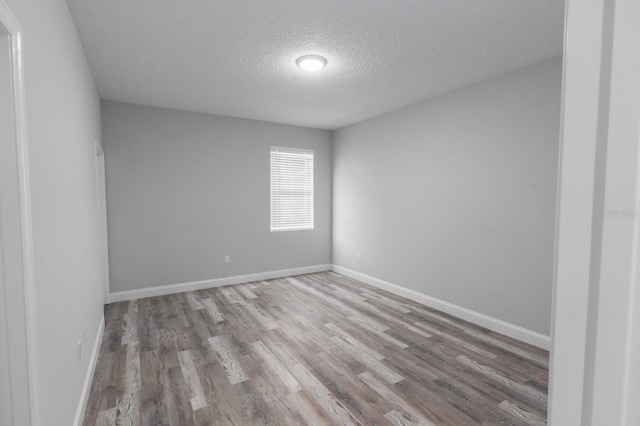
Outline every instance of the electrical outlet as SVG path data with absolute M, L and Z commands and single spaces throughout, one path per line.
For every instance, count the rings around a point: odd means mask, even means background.
M 83 326 L 82 340 L 83 344 L 86 344 L 87 342 L 87 325 Z
M 77 343 L 77 359 L 78 363 L 81 361 L 82 357 L 82 341 L 80 338 Z
M 224 258 L 224 262 L 226 263 L 230 263 L 230 255 L 225 255 Z
M 363 253 L 362 251 L 358 251 L 358 260 L 363 260 Z

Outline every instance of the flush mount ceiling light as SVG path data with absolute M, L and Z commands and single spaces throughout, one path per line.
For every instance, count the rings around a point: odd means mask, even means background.
M 300 57 L 296 60 L 296 64 L 301 68 L 306 71 L 311 71 L 309 72 L 317 71 L 324 67 L 327 63 L 326 58 L 318 55 L 308 55 Z

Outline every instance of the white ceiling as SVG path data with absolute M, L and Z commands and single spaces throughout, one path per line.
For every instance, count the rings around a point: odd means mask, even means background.
M 564 0 L 68 0 L 102 99 L 319 128 L 336 129 L 416 102 L 431 96 L 558 55 L 562 53 Z M 296 58 L 306 54 L 319 54 L 328 58 L 328 66 L 316 73 L 306 73 L 295 65 Z

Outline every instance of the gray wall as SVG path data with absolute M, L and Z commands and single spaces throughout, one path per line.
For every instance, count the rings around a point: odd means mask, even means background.
M 68 425 L 72 424 L 89 364 L 89 357 L 102 315 L 102 289 L 100 281 L 94 164 L 94 141 L 100 138 L 100 104 L 94 82 L 65 0 L 4 0 L 21 24 L 23 31 L 27 121 L 30 156 L 31 179 L 39 357 L 40 404 L 42 425 Z M 83 324 L 87 326 L 88 341 L 81 361 L 77 362 L 76 343 L 81 336 Z
M 549 335 L 550 318 L 561 90 L 561 59 L 554 58 L 497 78 L 479 83 L 377 118 L 335 131 L 334 138 L 333 252 L 336 264 L 543 334 Z M 357 259 L 357 251 L 363 251 L 363 261 Z
M 111 292 L 121 291 L 322 264 L 331 263 L 331 133 L 325 131 L 195 113 L 103 101 L 102 110 L 106 170 Z M 315 150 L 315 230 L 271 233 L 269 229 L 269 152 L 271 145 L 309 148 Z M 231 256 L 231 263 L 223 263 L 226 254 Z

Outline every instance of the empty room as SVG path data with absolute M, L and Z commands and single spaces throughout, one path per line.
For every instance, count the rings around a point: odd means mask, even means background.
M 637 289 L 640 234 L 640 27 L 640 4 L 632 0 L 487 0 L 264 1 L 252 0 L 0 0 L 0 426 L 131 425 L 640 425 L 640 385 L 640 293 Z

